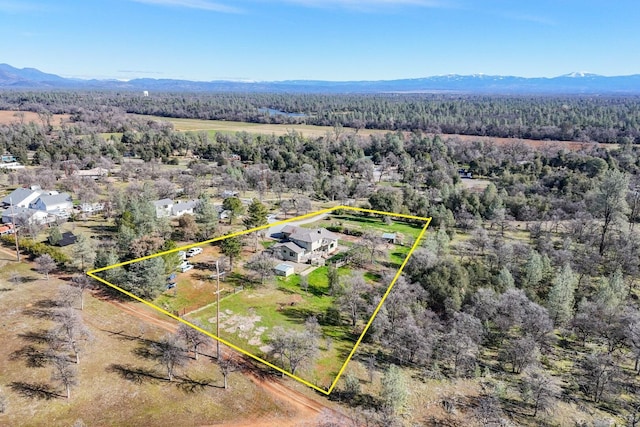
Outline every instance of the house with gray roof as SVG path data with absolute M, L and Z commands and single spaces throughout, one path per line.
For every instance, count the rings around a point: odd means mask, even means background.
M 197 206 L 199 202 L 196 200 L 190 200 L 192 201 L 180 202 L 176 202 L 171 208 L 171 215 L 174 217 L 180 217 L 183 215 L 188 214 L 193 215 L 194 211 Z
M 2 204 L 7 207 L 12 204 L 16 207 L 28 208 L 30 204 L 36 200 L 44 192 L 40 190 L 32 188 L 33 189 L 25 188 L 17 188 L 11 193 L 7 196 L 2 199 Z
M 73 207 L 70 194 L 65 193 L 60 193 L 56 194 L 52 194 L 40 195 L 37 200 L 36 200 L 30 204 L 30 208 L 33 209 L 53 214 L 57 216 L 68 216 Z
M 9 223 L 21 226 L 32 224 L 44 224 L 49 223 L 55 220 L 55 217 L 51 216 L 46 212 L 22 207 L 14 207 L 6 210 L 2 212 L 2 223 Z
M 337 235 L 323 228 L 311 229 L 288 225 L 281 229 L 282 241 L 272 247 L 275 254 L 284 260 L 299 262 L 305 262 L 315 257 L 320 257 L 330 255 L 338 251 L 338 239 Z
M 169 217 L 180 217 L 186 214 L 194 215 L 194 211 L 200 201 L 196 200 L 192 200 L 184 202 L 177 201 L 167 198 L 152 202 L 156 210 L 156 218 Z
M 172 209 L 175 202 L 171 199 L 166 198 L 166 199 L 157 200 L 152 202 L 155 207 L 156 211 L 156 218 L 169 217 L 172 215 Z

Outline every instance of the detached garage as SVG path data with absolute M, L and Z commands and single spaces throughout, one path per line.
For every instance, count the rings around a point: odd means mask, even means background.
M 294 266 L 284 263 L 282 263 L 274 267 L 274 271 L 277 276 L 287 277 L 293 274 L 294 274 Z

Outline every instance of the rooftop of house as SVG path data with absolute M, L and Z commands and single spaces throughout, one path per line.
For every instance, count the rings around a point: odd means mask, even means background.
M 273 245 L 273 248 L 277 248 L 284 247 L 294 252 L 295 253 L 304 253 L 305 249 L 299 246 L 292 242 L 287 242 L 283 243 L 280 243 Z
M 151 202 L 157 207 L 172 206 L 174 203 L 172 199 L 166 198 L 165 199 L 161 199 L 156 201 Z
M 77 236 L 76 236 L 71 232 L 66 232 L 62 233 L 62 238 L 57 244 L 57 245 L 62 247 L 67 246 L 73 244 L 77 241 Z
M 22 202 L 26 199 L 32 196 L 32 195 L 37 192 L 39 196 L 42 192 L 37 190 L 34 190 L 26 188 L 17 188 L 7 196 L 2 199 L 2 203 L 7 205 L 12 204 L 16 205 Z
M 337 235 L 323 228 L 313 229 L 308 229 L 299 227 L 295 227 L 295 230 L 290 234 L 289 239 L 312 243 L 322 239 L 331 240 L 338 240 Z
M 192 201 L 181 202 L 177 202 L 172 206 L 172 210 L 175 211 L 179 211 L 183 210 L 192 209 L 196 207 L 199 201 L 195 200 L 190 200 Z
M 71 202 L 71 196 L 66 193 L 58 193 L 60 194 L 41 195 L 38 200 L 47 205 L 52 205 L 59 204 L 67 202 Z

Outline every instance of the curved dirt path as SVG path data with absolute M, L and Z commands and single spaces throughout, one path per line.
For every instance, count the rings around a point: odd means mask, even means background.
M 341 413 L 295 390 L 290 389 L 275 378 L 267 379 L 258 375 L 253 367 L 234 352 L 226 350 L 227 354 L 243 365 L 242 373 L 248 376 L 250 380 L 261 387 L 277 399 L 295 409 L 296 416 L 289 418 L 275 416 L 255 419 L 247 419 L 224 424 L 230 427 L 280 427 L 313 426 L 321 413 L 328 413 L 337 418 L 345 417 Z M 115 306 L 122 311 L 161 328 L 173 334 L 178 328 L 175 321 L 164 320 L 145 311 L 144 307 L 137 307 L 131 303 L 102 299 Z

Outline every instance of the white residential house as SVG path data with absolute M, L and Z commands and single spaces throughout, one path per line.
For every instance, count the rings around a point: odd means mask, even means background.
M 37 187 L 33 187 L 29 189 L 27 188 L 17 188 L 11 193 L 7 196 L 2 199 L 2 204 L 5 206 L 10 206 L 12 203 L 14 207 L 28 208 L 30 204 L 36 200 L 41 194 L 45 193 Z
M 36 200 L 30 204 L 30 208 L 36 210 L 43 211 L 59 216 L 68 217 L 73 208 L 70 194 L 64 193 L 50 192 L 50 194 L 42 195 Z
M 162 199 L 152 202 L 156 209 L 156 214 L 157 218 L 168 217 L 180 217 L 186 214 L 194 215 L 194 211 L 200 201 L 194 200 L 184 202 L 176 201 L 169 199 Z
M 109 170 L 102 168 L 98 167 L 93 169 L 85 170 L 74 170 L 73 175 L 90 178 L 96 180 L 109 174 Z
M 199 202 L 195 200 L 184 202 L 177 202 L 172 206 L 171 211 L 171 216 L 176 217 L 180 217 L 183 215 L 188 214 L 193 215 L 194 211 L 197 206 Z
M 51 216 L 45 211 L 38 210 L 14 206 L 12 209 L 6 209 L 2 214 L 2 223 L 10 223 L 18 225 L 35 224 L 44 224 L 55 221 L 55 217 Z
M 174 205 L 173 199 L 163 199 L 152 202 L 156 209 L 156 218 L 169 217 L 172 215 L 172 208 Z
M 90 213 L 99 212 L 103 210 L 104 210 L 104 204 L 102 203 L 84 203 L 79 206 L 82 213 Z

